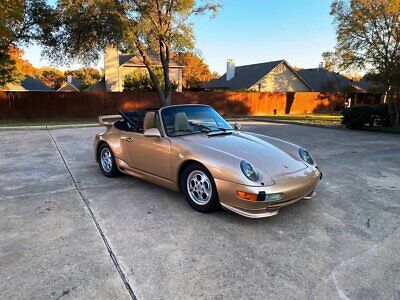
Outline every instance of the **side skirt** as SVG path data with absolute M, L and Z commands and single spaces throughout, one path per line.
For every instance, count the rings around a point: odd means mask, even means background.
M 171 190 L 179 192 L 179 188 L 177 183 L 171 181 L 161 177 L 147 173 L 143 171 L 131 168 L 126 162 L 120 159 L 116 158 L 115 158 L 118 169 L 123 173 L 136 177 L 163 187 Z

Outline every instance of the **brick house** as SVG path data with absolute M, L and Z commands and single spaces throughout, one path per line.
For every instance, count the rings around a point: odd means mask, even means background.
M 240 66 L 235 67 L 234 60 L 230 59 L 227 62 L 227 70 L 225 74 L 219 78 L 210 81 L 203 86 L 205 90 L 219 90 L 242 91 L 273 92 L 302 92 L 313 91 L 312 87 L 290 66 L 286 60 L 281 60 L 255 64 Z

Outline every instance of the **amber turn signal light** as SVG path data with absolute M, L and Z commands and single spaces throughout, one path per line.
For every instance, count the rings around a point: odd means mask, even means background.
M 252 201 L 257 201 L 258 195 L 256 194 L 249 193 L 241 191 L 237 191 L 237 196 L 242 199 Z

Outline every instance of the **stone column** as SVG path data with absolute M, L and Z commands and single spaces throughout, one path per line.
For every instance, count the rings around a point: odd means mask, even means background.
M 121 88 L 119 72 L 119 57 L 118 48 L 110 46 L 105 49 L 104 56 L 104 68 L 105 80 L 106 92 L 121 92 Z
M 177 92 L 182 92 L 182 71 L 183 71 L 181 67 L 178 71 L 178 83 Z

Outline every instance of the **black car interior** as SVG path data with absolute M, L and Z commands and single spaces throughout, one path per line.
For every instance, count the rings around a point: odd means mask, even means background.
M 157 128 L 161 131 L 160 121 L 157 112 L 158 109 L 146 109 L 148 110 L 139 111 L 123 112 L 121 111 L 119 112 L 123 119 L 114 123 L 114 126 L 120 130 L 124 131 L 133 132 L 144 133 L 144 131 L 150 128 Z

